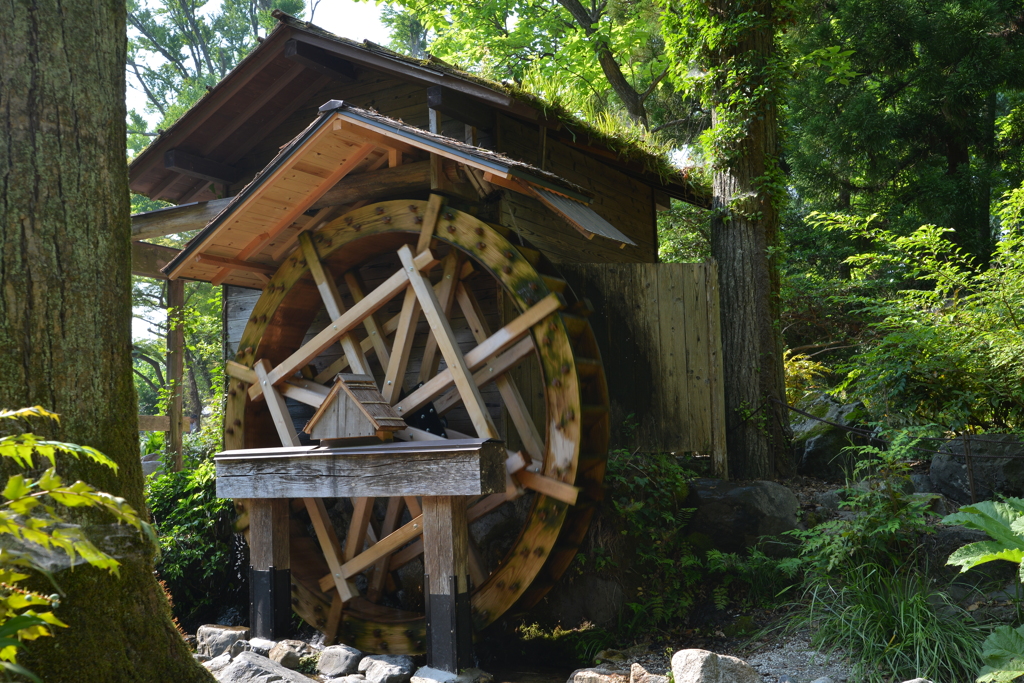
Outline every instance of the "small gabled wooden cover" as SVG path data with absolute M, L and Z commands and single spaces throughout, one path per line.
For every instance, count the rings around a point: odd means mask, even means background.
M 330 392 L 303 430 L 313 438 L 323 440 L 327 439 L 362 438 L 378 436 L 380 432 L 400 431 L 407 427 L 406 423 L 383 397 L 371 376 L 359 374 L 339 374 Z

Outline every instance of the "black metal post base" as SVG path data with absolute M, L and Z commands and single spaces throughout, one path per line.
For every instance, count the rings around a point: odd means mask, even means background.
M 266 570 L 258 570 L 250 567 L 249 577 L 250 581 L 250 628 L 253 636 L 277 641 L 286 638 L 290 633 L 291 612 L 290 595 L 290 569 L 279 570 L 272 567 Z
M 450 594 L 432 594 L 429 590 L 425 591 L 425 603 L 427 650 L 427 666 L 457 674 L 459 670 L 473 666 L 473 629 L 470 596 L 469 592 L 457 593 L 458 581 L 456 576 L 449 577 Z M 430 587 L 430 576 L 424 576 L 424 585 Z M 464 584 L 468 586 L 468 576 Z

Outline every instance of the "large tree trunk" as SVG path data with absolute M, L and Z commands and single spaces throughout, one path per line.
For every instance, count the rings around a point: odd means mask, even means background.
M 746 64 L 757 83 L 752 83 L 731 73 L 723 78 L 714 96 L 713 124 L 718 128 L 724 120 L 735 122 L 738 112 L 743 117 L 744 135 L 716 165 L 713 187 L 712 253 L 719 265 L 726 428 L 729 475 L 739 479 L 757 479 L 791 475 L 794 470 L 789 446 L 790 434 L 785 398 L 781 335 L 778 325 L 780 308 L 777 257 L 779 218 L 767 179 L 778 154 L 778 125 L 774 83 L 769 82 L 776 38 L 770 21 L 761 27 L 744 31 L 740 40 L 719 52 L 721 64 Z M 721 16 L 731 17 L 754 6 L 765 16 L 771 17 L 773 3 L 769 0 L 751 3 L 717 0 L 713 4 Z M 739 100 L 743 109 L 728 111 Z
M 95 446 L 119 464 L 118 474 L 86 462 L 61 462 L 62 473 L 121 496 L 139 511 L 145 510 L 131 366 L 130 226 L 125 143 L 125 5 L 123 0 L 64 1 L 13 0 L 0 24 L 0 407 L 12 408 L 39 404 L 60 414 L 62 422 L 49 433 L 64 440 Z M 153 549 L 138 536 L 91 517 L 90 534 L 121 561 L 120 578 L 84 564 L 53 575 L 65 594 L 56 613 L 70 627 L 28 644 L 20 660 L 48 683 L 91 681 L 134 683 L 213 680 L 195 661 L 171 622 L 167 602 L 153 575 Z

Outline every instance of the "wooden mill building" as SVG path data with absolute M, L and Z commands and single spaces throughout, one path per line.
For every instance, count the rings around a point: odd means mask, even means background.
M 657 215 L 673 198 L 708 207 L 707 192 L 644 153 L 601 135 L 512 88 L 471 76 L 437 60 L 414 60 L 370 43 L 354 43 L 278 12 L 279 24 L 245 60 L 132 162 L 131 191 L 177 206 L 132 217 L 136 274 L 223 285 L 229 386 L 224 441 L 229 450 L 308 443 L 338 377 L 358 377 L 371 405 L 386 404 L 386 442 L 474 437 L 500 439 L 508 451 L 506 491 L 466 500 L 473 624 L 484 627 L 516 604 L 527 605 L 543 596 L 570 563 L 599 498 L 612 426 L 631 415 L 639 422 L 641 447 L 712 454 L 724 464 L 716 269 L 711 265 L 658 264 Z M 293 500 L 289 553 L 252 557 L 256 569 L 290 567 L 291 604 L 304 619 L 336 637 L 369 651 L 422 651 L 423 544 L 415 527 L 420 504 L 415 496 Z M 147 244 L 145 238 L 199 229 L 181 253 Z

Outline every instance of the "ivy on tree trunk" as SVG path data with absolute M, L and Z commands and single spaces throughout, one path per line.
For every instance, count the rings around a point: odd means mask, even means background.
M 0 25 L 0 407 L 41 405 L 62 417 L 50 436 L 95 447 L 119 464 L 118 474 L 85 460 L 60 463 L 61 473 L 125 498 L 136 509 L 145 510 L 131 361 L 130 228 L 125 139 L 125 3 L 121 0 L 71 0 L 63 3 L 14 0 Z M 120 683 L 212 681 L 211 675 L 195 662 L 172 623 L 166 599 L 153 576 L 153 549 L 140 537 L 93 515 L 80 519 L 101 547 L 121 561 L 120 578 L 86 565 L 56 571 L 53 577 L 64 593 L 56 613 L 70 627 L 28 644 L 19 661 L 49 683 L 89 680 Z M 41 578 L 39 586 L 52 590 Z
M 785 199 L 785 184 L 777 165 L 779 150 L 778 99 L 785 68 L 775 43 L 783 3 L 770 0 L 664 0 L 663 27 L 678 77 L 687 78 L 712 112 L 713 125 L 705 140 L 714 169 L 711 249 L 719 268 L 727 447 L 730 477 L 743 479 L 768 478 L 793 473 L 785 394 L 781 334 L 778 326 L 780 285 L 777 260 L 780 203 Z M 696 74 L 695 63 L 704 70 Z

